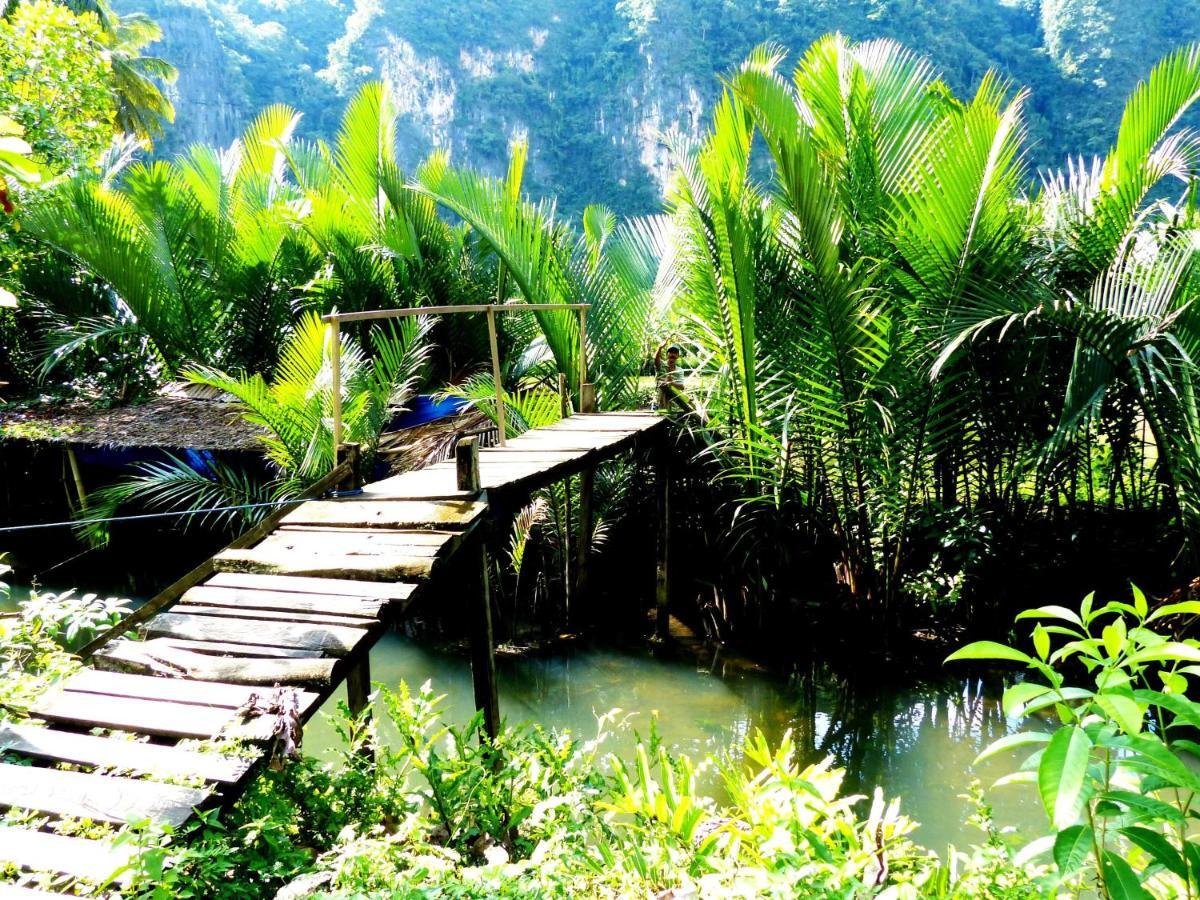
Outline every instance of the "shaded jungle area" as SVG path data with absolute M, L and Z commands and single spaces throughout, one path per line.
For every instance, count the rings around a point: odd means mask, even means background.
M 398 100 L 384 82 L 367 82 L 349 98 L 333 140 L 310 140 L 293 108 L 271 105 L 227 148 L 197 144 L 169 160 L 146 155 L 172 118 L 169 63 L 145 53 L 160 32 L 144 14 L 117 15 L 103 1 L 9 3 L 0 24 L 0 358 L 4 544 L 22 586 L 0 624 L 0 721 L 24 719 L 33 699 L 80 665 L 73 653 L 129 612 L 129 603 L 43 588 L 44 583 L 137 595 L 152 592 L 327 474 L 335 463 L 332 398 L 339 389 L 344 440 L 360 444 L 375 475 L 444 457 L 463 434 L 495 431 L 502 392 L 509 437 L 581 409 L 583 362 L 603 411 L 655 407 L 672 420 L 670 647 L 720 647 L 792 674 L 789 690 L 841 696 L 765 722 L 736 718 L 714 746 L 680 748 L 650 710 L 596 710 L 599 734 L 510 720 L 495 740 L 426 684 L 380 683 L 372 717 L 333 712 L 322 759 L 279 760 L 234 808 L 173 830 L 142 822 L 119 828 L 8 809 L 4 822 L 108 841 L 130 860 L 97 884 L 2 868 L 12 879 L 86 895 L 105 887 L 140 896 L 284 896 L 675 896 L 1192 897 L 1200 887 L 1200 845 L 1194 839 L 1200 643 L 1190 638 L 1200 536 L 1200 418 L 1196 382 L 1200 146 L 1186 121 L 1200 93 L 1200 45 L 1164 57 L 1131 92 L 1108 153 L 1035 178 L 1026 160 L 1028 91 L 988 73 L 966 94 L 954 94 L 919 49 L 831 34 L 796 54 L 765 43 L 727 74 L 702 138 L 662 134 L 673 174 L 657 215 L 623 219 L 598 204 L 569 219 L 523 189 L 529 146 L 511 141 L 506 174 L 493 177 L 436 151 L 409 172 L 397 163 Z M 584 593 L 572 577 L 581 500 L 570 479 L 541 491 L 489 548 L 498 638 L 516 655 L 587 635 L 643 646 L 652 626 L 655 480 L 648 459 L 607 463 L 595 476 L 592 577 Z M 923 849 L 902 801 L 877 789 L 875 762 L 916 742 L 925 722 L 966 735 L 1039 809 L 1018 835 L 1007 834 L 968 767 L 953 777 L 981 834 L 968 847 Z M 484 304 L 589 304 L 585 335 L 574 312 L 525 310 L 499 317 L 500 384 L 491 373 L 488 328 L 480 317 L 427 315 L 342 328 L 335 380 L 325 313 Z M 947 653 L 962 701 L 864 694 L 848 675 L 939 678 Z M 453 584 L 409 626 L 419 640 L 453 647 L 462 636 L 464 586 Z M 449 423 L 413 436 L 401 417 L 433 396 L 455 407 Z M 189 392 L 215 407 L 171 421 L 165 403 Z M 73 529 L 21 530 L 74 515 Z M 190 513 L 166 520 L 114 521 L 128 515 Z

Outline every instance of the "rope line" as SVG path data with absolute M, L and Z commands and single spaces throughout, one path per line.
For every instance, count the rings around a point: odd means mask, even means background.
M 174 518 L 251 509 L 274 507 L 299 504 L 307 502 L 313 498 L 295 498 L 290 499 L 189 510 L 180 510 L 122 516 L 105 517 L 0 527 L 0 534 L 49 529 L 63 527 L 76 527 L 97 524 L 165 518 Z M 331 492 L 335 497 L 349 492 Z

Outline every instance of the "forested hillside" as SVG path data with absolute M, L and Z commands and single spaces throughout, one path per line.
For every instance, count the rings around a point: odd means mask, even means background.
M 434 145 L 449 146 L 458 160 L 499 168 L 510 137 L 527 132 L 531 143 L 530 190 L 558 195 L 562 208 L 576 212 L 586 201 L 603 200 L 625 214 L 653 209 L 667 165 L 657 136 L 669 128 L 697 132 L 725 72 L 764 39 L 802 48 L 823 33 L 839 29 L 854 38 L 891 37 L 930 55 L 955 93 L 969 92 L 990 67 L 1031 89 L 1032 160 L 1039 165 L 1058 164 L 1067 153 L 1101 153 L 1113 133 L 1122 101 L 1135 82 L 1167 50 L 1200 33 L 1200 0 L 1144 3 L 1133 0 L 447 0 L 438 3 L 385 0 L 120 0 L 118 10 L 146 10 L 162 24 L 166 38 L 156 50 L 179 67 L 177 122 L 163 148 L 170 152 L 195 140 L 229 142 L 258 108 L 284 101 L 304 110 L 306 135 L 330 134 L 347 95 L 365 80 L 381 77 L 392 84 L 404 108 L 402 150 L 411 164 Z

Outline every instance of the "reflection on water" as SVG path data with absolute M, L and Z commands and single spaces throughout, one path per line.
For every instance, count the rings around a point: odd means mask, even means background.
M 901 685 L 894 676 L 851 683 L 824 673 L 786 679 L 741 667 L 718 675 L 689 660 L 656 658 L 644 652 L 606 647 L 582 647 L 545 656 L 497 660 L 502 712 L 511 721 L 534 721 L 589 737 L 596 733 L 596 716 L 614 708 L 636 712 L 633 726 L 645 734 L 651 714 L 658 712 L 663 740 L 695 757 L 722 752 L 759 728 L 774 742 L 790 727 L 809 762 L 831 754 L 848 770 L 847 790 L 870 793 L 877 784 L 890 796 L 901 795 L 905 812 L 922 824 L 916 839 L 935 850 L 979 839 L 979 833 L 965 824 L 971 807 L 959 797 L 973 777 L 988 786 L 1017 760 L 1002 758 L 971 765 L 980 749 L 1016 726 L 999 711 L 998 687 L 960 679 L 937 684 Z M 414 687 L 431 678 L 437 692 L 446 694 L 446 720 L 464 722 L 473 712 L 469 662 L 463 657 L 434 650 L 399 636 L 389 635 L 372 651 L 372 679 L 393 687 L 402 679 Z M 998 822 L 1032 834 L 1044 824 L 1031 789 L 1013 786 L 988 791 Z M 329 724 L 320 716 L 306 729 L 305 748 L 309 753 L 326 754 L 337 740 Z M 619 753 L 633 744 L 632 733 L 612 739 L 609 748 Z M 718 789 L 711 775 L 708 790 Z

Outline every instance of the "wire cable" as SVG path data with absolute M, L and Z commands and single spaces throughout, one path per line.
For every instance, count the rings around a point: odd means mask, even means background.
M 0 527 L 0 534 L 49 529 L 63 527 L 77 527 L 98 524 L 166 518 L 175 518 L 261 508 L 268 508 L 299 504 L 307 502 L 313 498 L 294 498 L 284 500 L 259 502 L 201 509 L 168 511 L 153 513 L 83 519 Z M 335 497 L 342 492 L 334 492 Z

